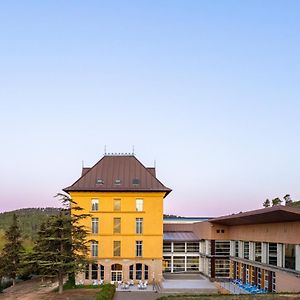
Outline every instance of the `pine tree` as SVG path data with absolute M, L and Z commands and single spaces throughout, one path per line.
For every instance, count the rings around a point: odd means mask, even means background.
M 16 278 L 19 274 L 22 266 L 22 255 L 24 250 L 21 241 L 21 234 L 20 229 L 18 223 L 18 218 L 14 213 L 13 220 L 12 224 L 5 233 L 6 242 L 3 248 L 0 259 L 1 276 L 6 276 L 13 279 L 13 285 L 15 285 Z
M 41 274 L 49 276 L 56 276 L 59 284 L 59 293 L 62 293 L 63 289 L 63 279 L 67 276 L 72 276 L 73 274 L 84 270 L 85 266 L 89 262 L 87 258 L 88 249 L 87 242 L 88 244 L 87 237 L 88 231 L 84 226 L 80 224 L 81 220 L 89 216 L 89 214 L 84 214 L 80 213 L 82 210 L 72 199 L 62 194 L 58 194 L 65 208 L 61 210 L 60 214 L 56 216 L 51 216 L 48 220 L 46 224 L 42 226 L 32 254 L 29 263 Z M 71 205 L 73 214 L 71 216 Z
M 270 200 L 268 199 L 266 199 L 264 203 L 263 204 L 263 205 L 265 208 L 270 207 Z
M 285 205 L 287 206 L 293 202 L 290 195 L 288 194 L 287 194 L 283 197 L 285 201 Z

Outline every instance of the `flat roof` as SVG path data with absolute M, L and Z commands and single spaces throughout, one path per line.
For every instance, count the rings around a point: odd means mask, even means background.
M 273 206 L 271 207 L 233 214 L 231 215 L 223 216 L 209 220 L 209 222 L 218 224 L 229 225 L 238 225 L 257 224 L 272 223 L 287 222 L 296 221 L 300 221 L 300 209 L 298 208 L 283 206 L 279 205 L 277 206 Z

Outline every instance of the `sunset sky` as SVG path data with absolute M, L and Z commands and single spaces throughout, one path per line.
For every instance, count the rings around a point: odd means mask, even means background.
M 105 144 L 108 152 L 131 152 L 134 144 L 137 158 L 147 166 L 152 166 L 156 160 L 158 178 L 174 191 L 165 200 L 165 213 L 192 216 L 214 216 L 258 208 L 266 198 L 282 197 L 289 192 L 294 200 L 300 200 L 300 2 L 287 0 L 207 1 L 170 0 L 158 1 L 29 1 L 1 1 L 0 6 L 0 189 L 0 211 L 29 207 L 59 206 L 53 196 L 79 177 L 83 160 L 85 166 L 92 166 L 102 157 Z

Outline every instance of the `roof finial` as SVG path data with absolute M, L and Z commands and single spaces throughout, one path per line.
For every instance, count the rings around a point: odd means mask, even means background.
M 135 155 L 135 153 L 134 144 L 132 147 L 132 154 Z
M 154 159 L 154 167 L 156 170 L 156 159 Z
M 104 145 L 104 155 L 106 155 L 107 154 L 106 149 L 106 145 Z
M 82 168 L 84 168 L 84 160 L 82 160 Z

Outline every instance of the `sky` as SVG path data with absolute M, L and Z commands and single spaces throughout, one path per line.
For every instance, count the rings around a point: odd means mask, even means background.
M 259 208 L 264 200 L 291 194 L 293 200 L 300 200 L 300 117 L 300 38 L 300 2 L 287 0 L 203 1 L 150 0 L 106 1 L 11 1 L 0 2 L 0 212 L 26 207 L 60 206 L 54 195 L 74 182 L 80 175 L 83 160 L 85 166 L 92 166 L 103 156 L 105 144 L 108 152 L 131 152 L 133 144 L 137 158 L 148 167 L 156 163 L 158 178 L 174 191 L 165 199 L 164 213 L 188 216 L 215 216 Z

